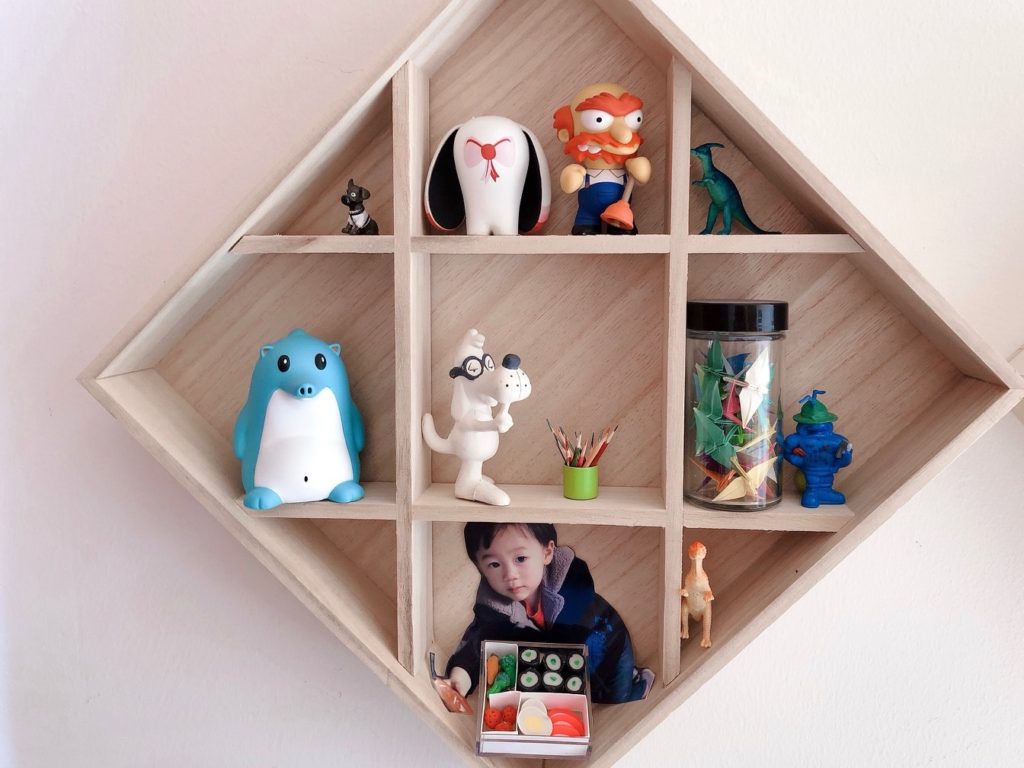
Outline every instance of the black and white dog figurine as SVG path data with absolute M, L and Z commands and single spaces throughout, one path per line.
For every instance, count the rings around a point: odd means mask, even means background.
M 340 199 L 349 209 L 347 222 L 343 230 L 343 234 L 356 235 L 379 235 L 377 222 L 371 218 L 363 206 L 363 201 L 370 197 L 370 192 L 364 188 L 354 183 L 353 179 L 349 179 L 347 189 Z

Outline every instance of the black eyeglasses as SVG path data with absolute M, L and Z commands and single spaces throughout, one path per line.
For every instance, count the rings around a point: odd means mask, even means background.
M 485 371 L 492 371 L 496 368 L 492 356 L 485 353 L 482 357 L 470 356 L 464 359 L 461 366 L 451 368 L 449 372 L 450 378 L 456 378 L 462 376 L 472 381 L 479 377 Z

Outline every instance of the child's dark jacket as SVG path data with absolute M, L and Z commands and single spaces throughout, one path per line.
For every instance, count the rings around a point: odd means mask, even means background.
M 541 630 L 528 618 L 525 604 L 497 595 L 482 577 L 474 608 L 474 620 L 466 629 L 459 645 L 449 660 L 446 675 L 457 665 L 468 672 L 475 690 L 480 672 L 480 643 L 484 640 L 586 644 L 589 656 L 591 697 L 596 703 L 617 703 L 634 699 L 635 666 L 630 636 L 621 618 L 612 606 L 596 592 L 587 564 L 576 556 L 570 547 L 558 546 L 547 569 L 539 591 L 545 627 Z

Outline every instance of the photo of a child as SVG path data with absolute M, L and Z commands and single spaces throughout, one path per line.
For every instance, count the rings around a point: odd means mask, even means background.
M 622 703 L 644 699 L 650 691 L 655 677 L 650 669 L 636 667 L 632 642 L 628 630 L 616 610 L 597 593 L 588 566 L 569 546 L 558 546 L 556 529 L 552 524 L 528 523 L 467 523 L 464 529 L 465 549 L 481 576 L 474 607 L 474 617 L 446 666 L 446 677 L 460 694 L 467 695 L 477 686 L 480 668 L 480 645 L 483 640 L 585 644 L 588 650 L 591 698 L 596 703 Z

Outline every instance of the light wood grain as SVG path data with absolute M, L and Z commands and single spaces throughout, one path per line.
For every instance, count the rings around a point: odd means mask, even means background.
M 429 86 L 426 76 L 411 60 L 400 69 L 394 81 L 394 184 L 396 208 L 395 236 L 396 428 L 395 433 L 398 505 L 398 579 L 399 657 L 403 666 L 413 674 L 422 670 L 427 660 L 426 650 L 432 638 L 430 565 L 431 551 L 431 527 L 412 518 L 412 501 L 429 482 L 429 459 L 420 437 L 420 420 L 429 392 L 429 254 L 413 250 L 412 237 L 422 233 L 422 194 L 426 157 L 427 109 Z
M 561 485 L 502 485 L 512 498 L 512 503 L 506 507 L 497 508 L 455 498 L 452 484 L 438 483 L 432 485 L 416 499 L 413 510 L 414 518 L 418 520 L 449 521 L 487 521 L 499 518 L 524 522 L 560 522 L 576 524 L 589 524 L 662 527 L 666 524 L 667 516 L 660 488 L 620 487 L 601 485 L 596 499 L 585 501 L 571 500 L 563 497 Z
M 245 235 L 231 249 L 232 254 L 243 255 L 284 254 L 344 254 L 367 253 L 393 253 L 395 246 L 394 237 L 389 235 L 371 236 L 327 235 Z
M 664 444 L 663 487 L 669 519 L 662 545 L 664 576 L 662 586 L 662 624 L 663 686 L 678 676 L 680 605 L 678 594 L 682 584 L 682 546 L 685 401 L 685 351 L 686 305 L 688 289 L 688 254 L 689 144 L 691 128 L 691 74 L 679 59 L 672 59 L 667 69 L 667 94 L 670 107 L 669 160 L 669 198 L 671 251 L 666 261 L 664 300 L 666 325 L 663 371 L 665 397 L 663 405 Z
M 413 249 L 440 254 L 483 254 L 487 255 L 566 254 L 663 254 L 669 251 L 669 238 L 665 235 L 614 236 L 610 235 L 580 236 L 564 235 L 498 236 L 435 235 L 413 238 Z
M 787 491 L 780 505 L 767 509 L 742 512 L 710 509 L 691 504 L 685 504 L 683 518 L 685 526 L 696 528 L 765 531 L 832 532 L 840 530 L 855 520 L 854 512 L 845 505 L 828 505 L 815 509 L 804 509 L 799 502 L 799 491 Z
M 361 501 L 345 504 L 338 504 L 327 501 L 283 504 L 268 510 L 252 510 L 242 506 L 242 496 L 236 497 L 236 504 L 245 512 L 256 518 L 276 518 L 359 520 L 396 520 L 397 510 L 395 502 L 395 483 L 362 482 L 366 495 Z
M 863 248 L 853 238 L 845 234 L 799 234 L 765 235 L 734 234 L 728 236 L 691 234 L 688 238 L 687 249 L 690 254 L 837 254 L 841 255 L 863 253 Z

